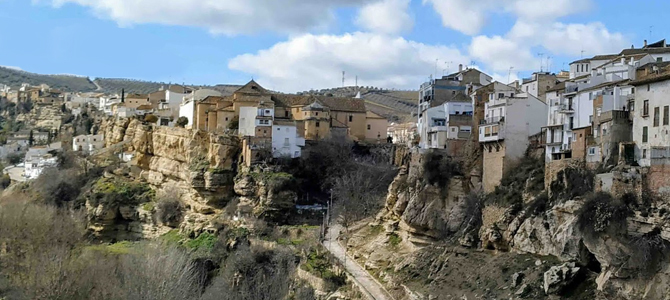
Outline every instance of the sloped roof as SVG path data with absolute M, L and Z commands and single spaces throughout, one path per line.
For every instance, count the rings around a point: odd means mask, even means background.
M 149 96 L 148 94 L 144 94 L 130 93 L 125 96 L 126 99 L 130 98 L 135 99 L 145 99 L 149 98 Z
M 154 108 L 150 105 L 141 105 L 135 109 L 140 110 L 150 110 Z
M 333 110 L 339 111 L 358 112 L 364 113 L 366 111 L 364 99 L 345 98 L 321 96 L 317 96 L 309 95 L 311 96 L 289 95 L 277 94 L 272 96 L 272 100 L 275 102 L 276 106 L 282 107 L 305 106 L 317 101 L 323 105 Z
M 379 115 L 371 111 L 367 111 L 366 114 L 366 118 L 369 119 L 386 119 L 386 118 Z
M 268 92 L 261 86 L 253 80 L 250 81 L 250 82 L 235 91 L 234 93 L 249 94 L 254 94 L 258 95 L 267 94 Z
M 564 91 L 566 87 L 566 86 L 565 82 L 560 82 L 560 83 L 553 87 L 547 90 L 547 92 L 560 91 Z

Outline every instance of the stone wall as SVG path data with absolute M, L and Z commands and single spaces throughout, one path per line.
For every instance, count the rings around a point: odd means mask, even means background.
M 557 160 L 548 162 L 545 163 L 545 189 L 549 191 L 551 183 L 555 181 L 559 172 L 569 167 L 583 167 L 583 162 L 579 160 L 573 159 L 565 159 L 561 160 Z
M 648 188 L 653 192 L 659 194 L 666 194 L 670 192 L 670 165 L 664 164 L 658 165 L 651 165 L 648 170 L 646 177 Z
M 483 154 L 483 172 L 482 177 L 483 187 L 485 192 L 491 192 L 499 185 L 505 171 L 505 147 L 503 143 L 498 147 L 491 145 L 484 145 Z

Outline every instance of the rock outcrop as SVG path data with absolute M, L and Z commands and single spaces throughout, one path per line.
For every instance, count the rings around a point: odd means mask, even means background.
M 569 262 L 571 263 L 566 263 L 559 266 L 555 266 L 551 267 L 548 271 L 544 273 L 544 277 L 543 286 L 544 290 L 547 295 L 560 294 L 564 292 L 567 288 L 571 286 L 578 277 L 581 268 L 577 266 L 574 262 Z
M 389 187 L 384 213 L 382 217 L 383 221 L 398 222 L 399 228 L 409 233 L 411 241 L 418 243 L 424 243 L 439 239 L 458 231 L 465 221 L 467 208 L 466 197 L 469 187 L 466 179 L 462 176 L 455 176 L 449 179 L 448 186 L 444 187 L 428 183 L 423 177 L 422 155 L 418 153 L 411 153 L 411 159 L 401 170 Z
M 148 125 L 136 119 L 111 118 L 102 123 L 100 131 L 104 136 L 108 151 L 125 152 L 134 155 L 130 165 L 130 175 L 136 180 L 145 181 L 157 190 L 169 188 L 177 190 L 185 208 L 184 218 L 179 228 L 187 234 L 196 235 L 201 232 L 213 230 L 211 223 L 230 200 L 236 197 L 234 190 L 234 180 L 237 170 L 237 162 L 240 146 L 239 139 L 233 136 L 217 135 L 195 130 Z M 143 229 L 136 229 L 134 237 L 153 237 L 152 228 L 158 227 L 150 218 L 138 219 L 134 217 L 127 221 L 140 223 Z M 140 206 L 127 209 L 139 211 L 132 216 L 143 216 Z M 125 218 L 116 218 L 117 223 L 124 223 Z M 151 216 L 151 211 L 145 213 Z M 110 218 L 113 213 L 108 213 Z

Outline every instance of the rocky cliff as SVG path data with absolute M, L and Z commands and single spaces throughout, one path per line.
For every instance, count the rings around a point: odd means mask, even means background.
M 226 204 L 236 196 L 233 189 L 240 143 L 237 137 L 217 135 L 199 131 L 150 125 L 134 119 L 109 119 L 103 122 L 100 131 L 105 137 L 106 152 L 118 153 L 122 151 L 134 157 L 129 164 L 129 172 L 125 173 L 130 179 L 149 183 L 156 191 L 169 190 L 173 193 L 177 192 L 184 205 L 185 213 L 179 228 L 187 233 L 197 234 L 206 230 L 211 231 L 216 229 L 212 224 Z M 89 211 L 97 211 L 92 219 L 95 226 L 96 216 L 101 216 L 101 222 L 114 216 L 118 219 L 124 220 L 134 237 L 139 238 L 154 237 L 171 228 L 152 223 L 151 213 L 155 205 L 137 205 L 123 208 L 134 212 L 123 214 L 119 211 L 115 213 L 105 212 L 105 208 L 97 208 Z
M 618 168 L 610 173 L 597 175 L 578 166 L 566 166 L 546 171 L 552 173 L 544 191 L 531 188 L 546 186 L 531 175 L 512 174 L 519 183 L 502 180 L 511 186 L 486 196 L 469 193 L 467 181 L 461 176 L 454 176 L 444 184 L 429 184 L 424 161 L 426 156 L 413 153 L 390 187 L 385 209 L 373 222 L 352 234 L 347 242 L 354 256 L 401 297 L 414 297 L 418 299 L 447 299 L 451 296 L 538 298 L 550 297 L 583 298 L 665 299 L 670 286 L 670 217 L 668 204 L 664 199 L 644 192 L 644 172 L 636 168 Z M 527 172 L 522 164 L 516 173 L 536 174 L 538 170 Z M 481 263 L 486 263 L 487 271 L 480 273 Z M 496 279 L 512 275 L 505 272 L 516 272 L 514 278 Z M 430 294 L 444 288 L 444 295 Z M 498 268 L 509 271 L 497 272 Z

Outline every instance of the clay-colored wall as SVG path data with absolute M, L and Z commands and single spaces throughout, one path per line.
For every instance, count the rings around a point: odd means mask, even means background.
M 353 137 L 360 141 L 365 140 L 366 136 L 366 120 L 367 120 L 365 112 L 359 113 L 336 111 L 331 111 L 332 118 L 349 127 L 349 134 Z M 349 120 L 351 116 L 351 121 Z
M 488 193 L 494 191 L 495 187 L 499 185 L 505 170 L 505 148 L 503 143 L 498 149 L 493 145 L 484 145 L 483 154 L 483 185 L 484 191 Z M 492 150 L 489 152 L 489 148 Z

